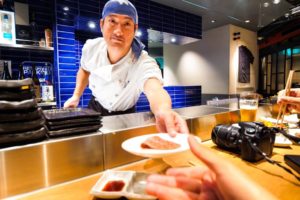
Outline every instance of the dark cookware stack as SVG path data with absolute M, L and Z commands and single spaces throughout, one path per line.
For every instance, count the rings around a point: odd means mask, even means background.
M 43 114 L 46 120 L 46 126 L 48 131 L 47 132 L 49 137 L 55 137 L 71 135 L 82 134 L 93 132 L 97 131 L 102 125 L 100 113 L 90 109 L 84 108 L 66 108 L 68 109 L 63 109 L 43 110 Z
M 32 79 L 25 79 L 23 80 L 0 80 L 0 147 L 5 147 L 14 145 L 23 144 L 39 141 L 45 139 L 46 135 L 46 130 L 44 126 L 45 122 L 42 115 L 42 111 L 38 108 L 37 103 L 35 99 L 34 88 Z

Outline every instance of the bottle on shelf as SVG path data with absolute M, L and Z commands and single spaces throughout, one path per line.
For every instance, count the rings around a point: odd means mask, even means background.
M 40 82 L 36 72 L 36 67 L 34 63 L 32 63 L 32 79 L 34 83 L 34 90 L 37 101 L 40 102 L 41 100 L 41 91 Z
M 24 71 L 23 66 L 22 64 L 19 64 L 18 75 L 18 80 L 22 80 L 25 79 Z
M 42 100 L 45 102 L 50 102 L 54 100 L 53 86 L 52 81 L 52 69 L 50 65 L 46 62 L 44 66 L 45 68 L 44 73 L 45 78 L 45 82 L 42 86 Z
M 6 61 L 4 61 L 4 67 L 3 76 L 3 80 L 12 80 L 12 78 L 10 74 L 8 66 L 8 62 Z
M 12 42 L 13 38 L 12 31 L 11 21 L 10 23 L 9 15 L 8 14 L 4 14 L 2 18 L 1 28 L 2 32 L 2 37 L 5 43 L 8 42 Z

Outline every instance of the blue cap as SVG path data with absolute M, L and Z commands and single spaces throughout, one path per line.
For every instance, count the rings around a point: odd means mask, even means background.
M 132 18 L 135 24 L 138 24 L 138 16 L 137 11 L 135 7 L 132 3 L 127 0 L 109 0 L 105 5 L 102 12 L 102 17 L 103 19 L 107 16 L 111 14 L 117 14 L 126 15 Z

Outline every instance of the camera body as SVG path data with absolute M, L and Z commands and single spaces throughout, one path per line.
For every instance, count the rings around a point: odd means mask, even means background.
M 211 137 L 212 137 L 213 142 L 222 148 L 239 153 L 241 154 L 241 158 L 248 161 L 253 162 L 258 161 L 264 158 L 262 154 L 257 151 L 256 147 L 262 152 L 263 152 L 268 156 L 272 155 L 275 138 L 276 129 L 266 127 L 264 124 L 257 122 L 241 122 L 235 125 L 218 125 L 213 128 Z

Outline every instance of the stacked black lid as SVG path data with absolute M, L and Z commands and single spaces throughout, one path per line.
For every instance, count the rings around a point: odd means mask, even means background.
M 42 115 L 42 111 L 38 108 L 34 93 L 34 88 L 32 79 L 25 79 L 23 80 L 0 80 L 0 147 L 5 147 L 20 144 L 35 142 L 44 139 L 46 135 L 46 130 L 44 126 L 45 122 Z
M 100 113 L 90 109 L 84 108 L 69 108 L 65 109 L 44 110 L 43 113 L 46 120 L 46 126 L 48 130 L 48 137 L 54 137 L 70 135 L 81 134 L 93 132 L 97 131 L 102 125 Z

